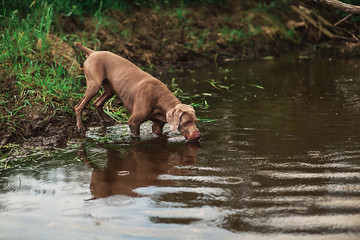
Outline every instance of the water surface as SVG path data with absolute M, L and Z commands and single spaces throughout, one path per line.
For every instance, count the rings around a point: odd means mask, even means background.
M 33 152 L 25 157 L 23 162 L 16 168 L 0 171 L 0 239 L 216 239 L 360 239 L 360 233 L 360 89 L 359 62 L 354 60 L 339 60 L 326 57 L 311 56 L 307 60 L 294 53 L 277 59 L 227 63 L 188 70 L 176 75 L 173 83 L 183 90 L 182 98 L 185 103 L 204 103 L 196 108 L 198 117 L 216 121 L 200 121 L 199 126 L 203 136 L 199 144 L 186 142 L 178 133 L 168 133 L 166 137 L 158 138 L 151 134 L 151 124 L 143 123 L 140 141 L 131 139 L 127 125 L 90 129 L 85 141 L 74 140 L 64 149 Z

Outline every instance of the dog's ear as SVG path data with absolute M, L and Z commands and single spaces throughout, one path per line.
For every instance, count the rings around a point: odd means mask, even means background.
M 183 112 L 180 108 L 176 106 L 176 107 L 173 108 L 169 110 L 166 114 L 166 120 L 170 126 L 170 127 L 172 131 L 176 131 L 178 129 L 180 122 L 180 118 Z
M 190 105 L 185 105 L 187 108 L 188 112 L 195 115 L 195 112 L 194 108 Z

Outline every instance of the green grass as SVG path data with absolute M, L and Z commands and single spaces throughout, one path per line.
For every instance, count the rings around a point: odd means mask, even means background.
M 72 112 L 73 105 L 81 97 L 79 93 L 82 87 L 78 78 L 70 73 L 71 66 L 64 64 L 62 59 L 53 55 L 50 44 L 49 36 L 53 30 L 52 27 L 54 20 L 54 3 L 32 1 L 28 6 L 28 13 L 21 12 L 23 4 L 19 4 L 19 10 L 14 10 L 4 9 L 1 19 L 0 26 L 0 61 L 3 63 L 0 69 L 1 86 L 0 95 L 1 132 L 13 133 L 20 137 L 22 134 L 22 124 L 28 120 L 26 114 L 30 108 L 40 106 L 43 114 L 54 114 L 54 111 L 67 112 Z
M 40 61 L 27 59 L 22 63 L 15 65 L 14 69 L 17 73 L 15 84 L 19 92 L 19 96 L 24 100 L 29 99 L 35 99 L 35 101 L 42 101 L 47 107 L 69 109 L 74 102 L 73 100 L 80 97 L 78 93 L 81 88 L 79 79 L 67 73 L 60 60 L 58 65 L 55 61 L 48 66 Z M 63 103 L 67 103 L 65 107 Z
M 52 31 L 52 25 L 56 17 L 53 8 L 57 9 L 56 15 L 62 12 L 70 11 L 70 9 L 79 9 L 78 13 L 92 1 L 83 1 L 83 5 L 79 6 L 82 1 L 20 1 L 15 0 L 13 1 L 1 1 L 4 9 L 0 17 L 0 34 L 1 38 L 0 47 L 0 60 L 3 64 L 2 75 L 8 75 L 7 79 L 16 79 L 15 84 L 17 88 L 19 96 L 25 96 L 36 95 L 37 99 L 55 106 L 58 101 L 66 101 L 72 97 L 70 93 L 79 91 L 79 81 L 65 70 L 70 66 L 64 66 L 61 59 L 52 59 L 54 57 L 50 51 L 49 35 Z M 102 17 L 102 0 L 95 14 L 94 19 L 96 23 L 96 28 L 93 34 L 95 36 L 101 23 Z M 6 100 L 6 93 L 2 92 L 3 96 Z M 2 97 L 2 106 L 5 101 Z M 69 6 L 70 2 L 75 5 Z

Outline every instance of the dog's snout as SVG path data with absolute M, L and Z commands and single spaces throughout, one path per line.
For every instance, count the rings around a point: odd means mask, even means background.
M 201 137 L 201 133 L 198 131 L 194 133 L 190 136 L 189 140 L 194 141 L 196 141 L 200 139 Z
M 196 139 L 200 139 L 201 137 L 201 133 L 200 132 L 196 132 L 194 135 L 194 136 Z

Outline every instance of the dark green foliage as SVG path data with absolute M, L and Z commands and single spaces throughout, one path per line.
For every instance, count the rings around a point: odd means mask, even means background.
M 72 15 L 74 16 L 78 16 L 90 14 L 94 14 L 98 9 L 101 4 L 103 10 L 111 9 L 115 9 L 128 10 L 134 7 L 148 7 L 152 8 L 161 7 L 174 7 L 195 5 L 204 4 L 220 4 L 219 1 L 211 0 L 152 0 L 148 1 L 142 0 L 120 0 L 116 1 L 110 0 L 47 0 L 43 1 L 29 0 L 3 0 L 0 5 L 3 9 L 2 15 L 9 15 L 12 11 L 17 10 L 21 15 L 25 15 L 31 12 L 33 7 L 36 5 L 40 5 L 45 3 L 53 6 L 57 14 L 63 14 L 68 16 Z M 222 5 L 227 1 L 220 1 Z

